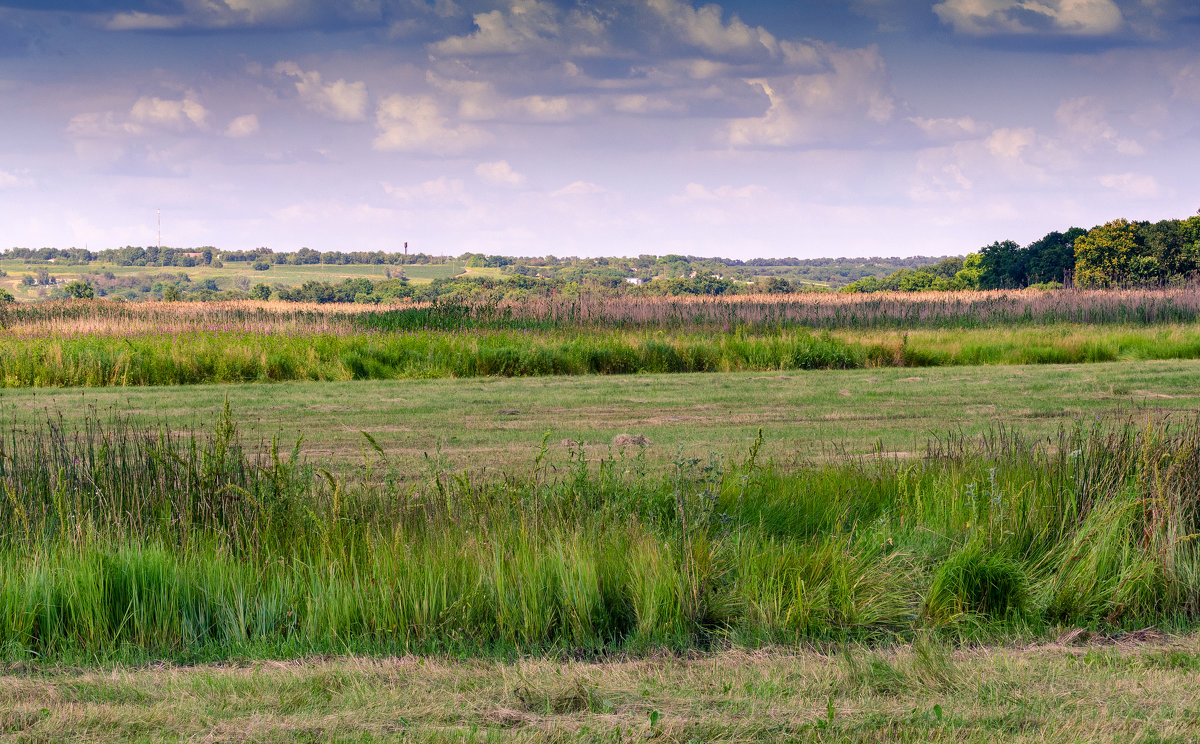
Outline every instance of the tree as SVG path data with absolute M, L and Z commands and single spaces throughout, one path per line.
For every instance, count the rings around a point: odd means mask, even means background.
M 250 298 L 258 300 L 266 300 L 270 299 L 271 289 L 266 283 L 258 283 L 253 286 L 250 291 Z
M 13 294 L 5 289 L 0 288 L 0 303 L 11 303 L 15 302 L 15 298 Z
M 1084 228 L 1072 227 L 1065 233 L 1053 231 L 1025 248 L 1026 257 L 1025 262 L 1027 283 L 1066 282 L 1068 275 L 1074 272 L 1075 264 L 1074 242 L 1088 232 Z
M 955 280 L 962 284 L 963 289 L 978 289 L 980 280 L 980 270 L 981 254 L 977 252 L 967 255 L 962 261 L 962 268 L 955 275 Z
M 1010 240 L 996 242 L 980 250 L 979 275 L 979 289 L 1006 289 L 1026 286 L 1024 260 L 1024 255 L 1016 242 Z
M 252 265 L 252 269 L 256 271 L 266 271 L 271 268 L 271 264 L 264 261 L 255 261 Z
M 181 294 L 179 288 L 174 285 L 167 285 L 163 287 L 162 296 L 163 301 L 168 302 L 174 302 L 180 300 Z
M 74 280 L 65 285 L 64 290 L 67 296 L 74 299 L 90 299 L 94 298 L 95 292 L 91 285 L 79 280 Z
M 792 284 L 782 277 L 775 276 L 771 276 L 763 283 L 763 290 L 769 294 L 786 294 L 794 291 Z
M 1075 270 L 1075 283 L 1081 287 L 1111 287 L 1128 278 L 1132 260 L 1140 253 L 1134 224 L 1123 218 L 1115 220 L 1093 229 L 1075 241 L 1074 246 L 1076 259 Z

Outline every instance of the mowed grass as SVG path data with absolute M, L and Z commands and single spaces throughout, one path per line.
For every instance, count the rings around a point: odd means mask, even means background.
M 975 435 L 1001 423 L 1031 435 L 1048 434 L 1077 418 L 1121 419 L 1130 415 L 1157 417 L 1200 410 L 1200 361 L 1155 361 L 1043 366 L 805 371 L 773 374 L 749 373 L 330 382 L 123 388 L 0 389 L 0 417 L 23 427 L 50 418 L 73 424 L 94 413 L 120 413 L 133 423 L 208 428 L 228 398 L 245 438 L 252 443 L 278 436 L 288 446 L 302 436 L 302 452 L 321 461 L 361 462 L 364 431 L 374 436 L 391 458 L 414 472 L 423 470 L 424 456 L 440 449 L 452 469 L 505 471 L 529 466 L 545 435 L 550 434 L 549 464 L 562 464 L 570 453 L 566 441 L 578 443 L 592 460 L 610 456 L 613 437 L 625 433 L 647 436 L 646 459 L 652 463 L 669 464 L 682 449 L 688 456 L 739 455 L 763 432 L 763 455 L 784 463 L 848 453 L 921 451 L 928 439 L 952 431 Z
M 888 651 L 776 649 L 591 662 L 539 658 L 510 662 L 437 658 L 318 658 L 292 662 L 246 662 L 233 665 L 89 670 L 12 668 L 0 677 L 0 737 L 23 741 L 160 742 L 176 741 L 533 742 L 764 742 L 1193 742 L 1200 739 L 1200 638 L 1194 635 L 1145 643 L 1051 644 L 993 649 L 949 648 L 926 640 Z

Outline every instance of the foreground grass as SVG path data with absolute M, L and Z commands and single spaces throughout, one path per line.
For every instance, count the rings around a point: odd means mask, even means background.
M 0 447 L 0 654 L 10 660 L 89 664 L 157 659 L 297 658 L 315 653 L 603 654 L 807 642 L 887 642 L 934 632 L 944 638 L 986 640 L 1074 624 L 1096 628 L 1193 627 L 1200 615 L 1200 422 L 1078 426 L 1038 442 L 999 429 L 980 439 L 953 437 L 933 442 L 919 459 L 843 459 L 786 469 L 762 463 L 757 441 L 738 463 L 678 457 L 669 471 L 651 475 L 638 454 L 595 463 L 576 451 L 567 470 L 553 474 L 537 451 L 529 471 L 484 479 L 448 471 L 434 458 L 422 482 L 403 484 L 374 440 L 364 466 L 343 478 L 283 453 L 247 457 L 227 409 L 210 436 L 184 437 L 93 421 L 76 433 L 57 427 L 10 433 Z
M 73 427 L 97 412 L 115 413 L 139 426 L 165 424 L 177 429 L 210 427 L 228 399 L 251 446 L 277 435 L 288 445 L 302 437 L 301 452 L 314 460 L 339 464 L 362 462 L 363 431 L 374 436 L 401 472 L 412 478 L 425 471 L 425 454 L 439 450 L 451 470 L 525 471 L 547 432 L 551 433 L 546 465 L 566 468 L 572 441 L 593 460 L 612 457 L 611 440 L 622 433 L 644 434 L 651 441 L 643 456 L 654 469 L 668 466 L 681 450 L 688 457 L 741 457 L 763 431 L 762 458 L 784 463 L 827 457 L 834 453 L 919 452 L 930 437 L 956 430 L 973 437 L 998 424 L 1013 427 L 1031 436 L 1045 436 L 1078 418 L 1111 420 L 1164 416 L 1200 410 L 1200 363 L 1191 361 L 1127 362 L 1085 365 L 852 370 L 690 375 L 553 377 L 144 387 L 0 390 L 0 417 L 12 426 L 31 427 L 52 418 Z
M 210 666 L 115 667 L 110 669 L 10 668 L 0 675 L 0 737 L 14 741 L 169 742 L 182 741 L 526 742 L 617 741 L 706 742 L 1194 742 L 1200 732 L 1200 636 L 1156 637 L 1152 641 L 953 649 L 925 639 L 912 645 L 874 651 L 852 646 L 827 652 L 775 649 L 589 662 L 541 658 L 509 662 L 439 658 L 332 658 Z

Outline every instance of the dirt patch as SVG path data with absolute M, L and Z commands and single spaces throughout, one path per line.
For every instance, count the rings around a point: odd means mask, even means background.
M 632 446 L 645 447 L 650 445 L 651 441 L 645 436 L 641 434 L 626 434 L 628 433 L 615 436 L 612 441 L 613 446 L 621 447 Z

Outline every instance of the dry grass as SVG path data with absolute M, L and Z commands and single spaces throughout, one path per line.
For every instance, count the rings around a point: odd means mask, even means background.
M 340 658 L 225 666 L 122 668 L 107 670 L 9 670 L 0 676 L 0 739 L 19 741 L 422 741 L 617 741 L 1060 742 L 1193 742 L 1200 737 L 1200 637 L 1190 636 L 1131 643 L 951 649 L 930 641 L 895 649 L 729 651 L 683 658 L 671 656 L 592 662 L 537 659 L 512 662 L 423 658 Z
M 910 327 L 954 327 L 1001 324 L 1017 322 L 1142 323 L 1195 320 L 1200 314 L 1200 292 L 1194 286 L 1172 289 L 1106 290 L 1012 290 L 914 293 L 888 292 L 869 294 L 804 293 L 783 295 L 646 297 L 624 296 L 615 298 L 598 295 L 537 297 L 501 303 L 497 311 L 512 318 L 605 327 L 631 325 L 640 327 L 749 326 L 807 326 L 817 328 Z M 478 306 L 477 313 L 491 310 Z

